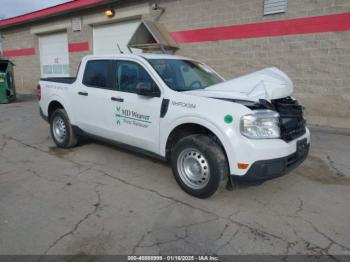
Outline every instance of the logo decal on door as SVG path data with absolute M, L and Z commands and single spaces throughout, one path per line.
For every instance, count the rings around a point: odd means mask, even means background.
M 132 110 L 123 108 L 117 105 L 116 110 L 116 115 L 115 113 L 116 118 L 116 122 L 117 126 L 119 126 L 123 124 L 132 125 L 139 127 L 148 128 L 151 123 L 149 115 L 142 114 Z

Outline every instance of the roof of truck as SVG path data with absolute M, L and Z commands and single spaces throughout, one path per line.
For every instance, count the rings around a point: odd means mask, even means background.
M 181 56 L 166 54 L 161 54 L 147 53 L 143 53 L 138 55 L 141 56 L 145 58 L 146 59 L 188 59 L 188 58 Z
M 89 55 L 84 58 L 89 59 L 107 59 L 107 58 L 111 59 L 126 58 L 139 58 L 141 57 L 147 59 L 182 59 L 189 60 L 189 58 L 184 57 L 175 55 L 163 54 L 143 53 L 139 54 L 121 54 L 101 55 Z

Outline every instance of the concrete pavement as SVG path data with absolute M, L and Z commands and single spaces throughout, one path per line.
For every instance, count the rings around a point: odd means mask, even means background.
M 301 167 L 286 176 L 270 181 L 258 186 L 240 184 L 232 191 L 224 191 L 207 200 L 196 199 L 184 193 L 176 184 L 169 166 L 156 160 L 94 141 L 88 141 L 77 147 L 69 150 L 57 149 L 50 137 L 48 124 L 39 117 L 36 101 L 22 101 L 0 107 L 0 254 L 185 254 L 350 254 L 350 134 L 319 129 L 312 132 L 312 145 L 310 157 Z

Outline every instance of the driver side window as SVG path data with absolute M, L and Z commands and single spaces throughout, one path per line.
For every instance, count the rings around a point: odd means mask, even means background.
M 137 63 L 129 61 L 117 61 L 116 76 L 116 86 L 118 91 L 126 92 L 131 93 L 136 93 L 137 86 L 141 83 L 150 85 L 156 88 L 156 85 L 145 69 Z

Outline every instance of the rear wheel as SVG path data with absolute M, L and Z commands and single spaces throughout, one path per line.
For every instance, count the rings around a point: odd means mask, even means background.
M 70 148 L 76 146 L 76 145 L 78 141 L 73 129 L 71 125 L 67 114 L 65 110 L 63 109 L 58 109 L 53 112 L 53 113 L 50 119 L 50 125 L 51 135 L 55 143 L 58 147 L 65 148 Z
M 171 154 L 171 162 L 174 175 L 177 182 L 184 191 L 193 196 L 200 198 L 207 198 L 211 196 L 219 189 L 224 188 L 227 182 L 228 174 L 228 167 L 226 157 L 221 146 L 208 136 L 202 135 L 190 135 L 179 140 L 174 147 Z

